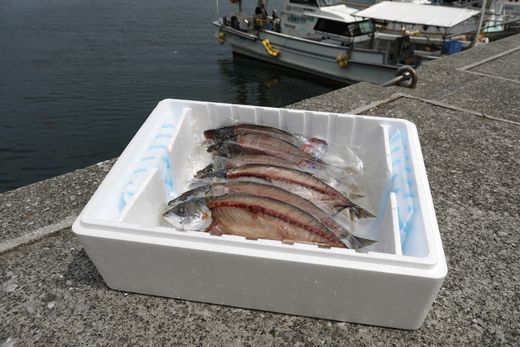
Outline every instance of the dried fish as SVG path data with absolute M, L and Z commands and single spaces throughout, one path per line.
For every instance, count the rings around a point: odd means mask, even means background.
M 208 152 L 221 156 L 230 157 L 246 154 L 267 155 L 282 159 L 296 165 L 312 165 L 319 162 L 313 156 L 290 144 L 281 140 L 267 135 L 247 134 L 243 135 L 239 135 L 226 139 L 221 142 L 208 147 Z
M 303 161 L 298 164 L 294 164 L 285 160 L 275 157 L 267 155 L 240 155 L 228 158 L 228 157 L 215 156 L 212 163 L 200 170 L 195 174 L 195 178 L 202 179 L 215 172 L 235 167 L 241 167 L 247 165 L 254 164 L 269 165 L 283 167 L 308 172 L 312 174 L 331 186 L 345 193 L 354 192 L 360 196 L 364 195 L 359 191 L 359 188 L 355 181 L 355 176 L 349 175 L 346 171 L 342 171 L 343 177 L 338 176 L 338 170 L 321 163 L 313 162 Z
M 252 164 L 211 173 L 206 174 L 208 178 L 212 177 L 223 178 L 232 180 L 245 178 L 250 179 L 259 179 L 268 182 L 304 197 L 318 205 L 324 205 L 332 210 L 337 212 L 346 208 L 354 217 L 361 218 L 374 217 L 371 213 L 353 203 L 344 195 L 340 192 L 310 173 L 284 167 L 269 165 Z
M 271 165 L 295 169 L 303 169 L 300 166 L 279 158 L 267 155 L 241 155 L 229 158 L 227 157 L 215 156 L 213 159 L 213 163 L 198 171 L 195 175 L 196 178 L 204 178 L 213 172 L 216 172 L 235 167 L 240 167 L 252 164 Z
M 261 125 L 245 123 L 242 123 L 231 126 L 223 127 L 216 129 L 211 129 L 204 132 L 206 139 L 211 140 L 217 143 L 221 142 L 239 135 L 255 134 L 256 135 L 264 135 L 279 139 L 290 144 L 315 157 L 319 157 L 321 153 L 325 151 L 327 146 L 327 142 L 321 139 L 314 137 L 308 139 L 302 136 L 292 134 L 286 131 L 277 128 Z
M 170 209 L 164 214 L 164 218 L 175 226 L 183 229 L 205 231 L 216 235 L 227 234 L 243 236 L 250 239 L 265 239 L 312 243 L 333 247 L 346 248 L 345 244 L 323 224 L 305 211 L 281 201 L 265 197 L 240 193 L 231 193 L 215 197 L 193 198 L 179 204 Z
M 245 181 L 227 181 L 229 182 L 216 183 L 195 188 L 185 193 L 168 203 L 170 207 L 174 207 L 191 199 L 214 196 L 214 197 L 232 193 L 244 193 L 273 199 L 284 202 L 300 209 L 311 215 L 327 227 L 327 228 L 344 242 L 348 248 L 357 249 L 361 248 L 374 242 L 373 241 L 355 237 L 346 228 L 342 226 L 331 216 L 311 202 L 298 195 L 294 194 L 283 189 L 269 184 L 263 184 L 255 182 Z
M 267 239 L 318 244 L 333 247 L 358 249 L 375 242 L 354 236 L 349 229 L 353 220 L 346 220 L 338 212 L 348 211 L 348 216 L 358 218 L 373 217 L 371 213 L 352 202 L 349 198 L 359 194 L 353 174 L 361 173 L 362 163 L 353 153 L 346 160 L 326 151 L 328 142 L 315 138 L 308 139 L 277 128 L 244 123 L 205 131 L 209 152 L 213 154 L 214 162 L 198 172 L 192 186 L 197 186 L 168 203 L 168 210 L 162 216 L 178 229 L 204 231 L 217 235 L 226 234 L 239 235 L 251 239 Z

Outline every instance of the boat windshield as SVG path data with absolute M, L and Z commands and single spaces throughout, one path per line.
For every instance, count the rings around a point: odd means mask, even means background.
M 319 0 L 320 7 L 333 6 L 337 5 L 346 4 L 343 1 L 339 0 Z

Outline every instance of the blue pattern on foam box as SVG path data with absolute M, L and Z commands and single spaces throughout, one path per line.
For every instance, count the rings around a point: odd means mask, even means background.
M 401 246 L 403 247 L 407 237 L 410 234 L 415 210 L 415 195 L 413 191 L 413 181 L 410 175 L 412 171 L 412 167 L 410 162 L 408 149 L 399 130 L 395 130 L 390 137 L 390 150 L 392 157 L 392 169 L 393 175 L 391 178 L 390 190 L 396 194 L 398 219 L 401 239 Z
M 171 122 L 166 122 L 160 128 L 160 132 L 155 136 L 141 159 L 123 187 L 120 196 L 118 209 L 120 213 L 133 197 L 135 193 L 140 186 L 145 177 L 147 177 L 152 169 L 158 169 L 167 195 L 165 199 L 170 199 L 174 191 L 174 181 L 172 175 L 171 163 L 168 154 L 168 143 L 172 137 L 177 125 Z

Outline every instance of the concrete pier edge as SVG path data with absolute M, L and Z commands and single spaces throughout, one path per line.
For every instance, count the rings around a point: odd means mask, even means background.
M 417 126 L 448 265 L 448 276 L 423 326 L 416 332 L 337 322 L 118 292 L 108 289 L 69 228 L 71 224 L 114 163 L 114 159 L 11 191 L 0 194 L 0 343 L 15 341 L 16 345 L 141 345 L 164 344 L 221 345 L 517 345 L 520 340 L 520 253 L 517 248 L 520 243 L 520 174 L 520 34 L 423 65 L 418 71 L 419 81 L 416 89 L 388 88 L 361 83 L 296 103 L 291 108 L 403 118 L 414 122 Z

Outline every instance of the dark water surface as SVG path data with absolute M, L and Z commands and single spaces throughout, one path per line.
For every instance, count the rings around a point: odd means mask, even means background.
M 5 191 L 119 155 L 134 134 L 158 102 L 165 98 L 174 98 L 238 103 L 278 107 L 327 92 L 338 87 L 249 59 L 233 58 L 229 45 L 220 46 L 215 39 L 215 32 L 210 23 L 216 16 L 215 2 L 204 0 L 177 1 L 165 0 L 0 0 L 0 191 Z M 221 15 L 232 9 L 228 1 L 220 0 Z M 281 1 L 269 1 L 271 7 Z

